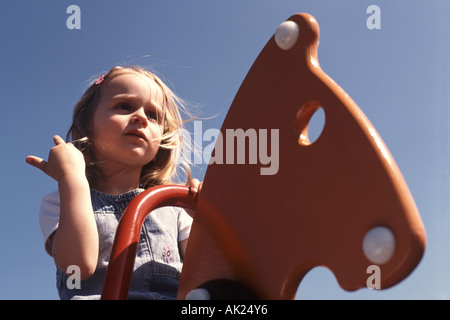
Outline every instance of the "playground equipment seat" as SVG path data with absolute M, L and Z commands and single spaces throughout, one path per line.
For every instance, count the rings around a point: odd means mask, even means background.
M 397 165 L 374 127 L 355 103 L 320 67 L 317 55 L 319 32 L 318 22 L 308 14 L 298 13 L 282 23 L 257 58 L 238 91 L 221 128 L 221 139 L 216 141 L 215 157 L 229 160 L 225 165 L 217 161 L 208 166 L 201 194 L 191 195 L 185 186 L 160 186 L 147 190 L 132 201 L 120 220 L 104 287 L 102 299 L 126 299 L 141 225 L 145 216 L 158 206 L 175 205 L 195 209 L 194 220 L 184 262 L 177 298 L 183 299 L 192 291 L 202 287 L 212 292 L 212 298 L 239 298 L 239 291 L 250 297 L 261 299 L 293 299 L 300 282 L 307 272 L 317 266 L 325 266 L 331 270 L 342 288 L 350 291 L 366 286 L 369 266 L 379 266 L 381 289 L 393 286 L 409 275 L 420 261 L 425 249 L 426 236 L 424 227 L 414 201 Z M 248 152 L 243 162 L 238 155 L 243 149 L 233 142 L 237 138 L 226 134 L 238 131 L 250 134 L 245 137 L 251 141 L 250 131 L 260 134 L 258 148 L 276 152 L 276 167 L 269 169 L 266 162 L 251 161 Z M 312 143 L 308 137 L 308 125 L 312 116 L 320 108 L 324 111 L 326 120 L 320 137 Z M 269 131 L 274 133 L 271 139 L 260 140 Z M 220 290 L 211 289 L 215 282 Z

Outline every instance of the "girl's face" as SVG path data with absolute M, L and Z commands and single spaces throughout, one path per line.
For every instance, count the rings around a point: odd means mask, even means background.
M 134 168 L 141 168 L 155 157 L 160 145 L 162 133 L 163 95 L 159 86 L 150 79 L 132 70 L 127 70 L 104 80 L 102 84 L 100 100 L 93 117 L 91 138 L 94 142 L 94 158 L 101 168 L 113 165 L 129 169 Z

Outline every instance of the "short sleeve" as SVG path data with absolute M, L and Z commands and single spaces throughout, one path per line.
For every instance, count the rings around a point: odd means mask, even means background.
M 59 224 L 60 212 L 60 202 L 59 193 L 60 192 L 56 191 L 47 195 L 43 198 L 39 212 L 39 220 L 42 234 L 43 234 L 45 250 L 51 257 L 52 255 L 51 249 L 50 247 L 49 238 L 52 234 L 57 228 Z
M 178 218 L 178 242 L 188 239 L 190 232 L 193 220 L 191 216 L 183 209 L 180 209 L 180 210 Z

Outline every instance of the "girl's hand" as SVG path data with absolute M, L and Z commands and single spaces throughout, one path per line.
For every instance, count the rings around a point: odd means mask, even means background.
M 203 182 L 198 181 L 200 180 L 194 178 L 190 181 L 190 185 L 189 187 L 191 192 L 194 193 L 200 192 L 202 187 Z
M 41 158 L 34 156 L 30 156 L 26 157 L 26 162 L 31 165 L 41 170 L 46 174 L 59 182 L 62 179 L 71 175 L 85 175 L 85 170 L 86 164 L 82 153 L 71 143 L 66 143 L 60 136 L 56 135 L 53 138 L 55 145 L 50 151 L 48 158 L 48 162 Z

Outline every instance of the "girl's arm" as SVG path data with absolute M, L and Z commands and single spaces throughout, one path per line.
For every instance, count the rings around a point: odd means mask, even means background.
M 80 268 L 81 274 L 81 279 L 86 279 L 92 275 L 96 268 L 98 256 L 98 234 L 90 197 L 89 185 L 85 177 L 78 177 L 68 176 L 58 182 L 60 197 L 60 220 L 58 228 L 55 232 L 51 243 L 53 256 L 56 264 L 64 273 L 70 265 L 76 265 Z
M 80 269 L 81 275 L 81 279 L 85 279 L 92 275 L 96 268 L 98 256 L 98 234 L 90 197 L 90 191 L 88 182 L 85 173 L 85 162 L 82 153 L 70 143 L 65 143 L 63 139 L 58 136 L 54 137 L 55 146 L 51 150 L 48 158 L 48 162 L 40 158 L 33 156 L 27 156 L 26 162 L 38 168 L 58 182 L 60 198 L 60 219 L 58 228 L 51 238 L 51 244 L 53 256 L 56 264 L 61 271 L 67 272 L 67 268 L 71 265 L 77 265 Z
M 201 191 L 203 183 L 199 181 L 199 180 L 195 178 L 191 180 L 189 184 L 190 192 L 194 193 L 198 193 Z M 188 240 L 188 239 L 184 240 L 183 240 L 178 243 L 179 249 L 180 254 L 182 259 L 184 259 L 185 254 L 187 246 Z
M 180 255 L 182 259 L 184 259 L 187 245 L 188 239 L 184 240 L 183 240 L 178 243 L 179 247 Z

